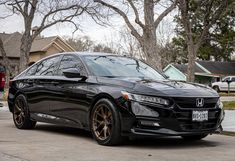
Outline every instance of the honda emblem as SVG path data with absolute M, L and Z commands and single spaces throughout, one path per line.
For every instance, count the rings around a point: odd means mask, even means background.
M 204 99 L 202 98 L 197 98 L 196 101 L 196 106 L 199 107 L 203 107 L 204 103 Z

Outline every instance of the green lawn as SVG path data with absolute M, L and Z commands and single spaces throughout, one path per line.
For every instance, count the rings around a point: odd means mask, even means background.
M 235 92 L 230 92 L 229 94 L 224 92 L 220 92 L 219 95 L 222 96 L 235 96 Z
M 235 101 L 225 101 L 227 102 L 223 102 L 224 108 L 226 110 L 235 110 Z

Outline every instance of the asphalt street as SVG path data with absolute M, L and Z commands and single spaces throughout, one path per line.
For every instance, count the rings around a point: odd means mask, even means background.
M 187 142 L 178 137 L 151 139 L 139 139 L 125 142 L 123 145 L 111 147 L 101 146 L 96 143 L 89 132 L 72 128 L 68 128 L 54 125 L 39 123 L 34 130 L 19 130 L 14 127 L 11 114 L 6 110 L 2 110 L 0 107 L 0 161 L 66 161 L 64 160 L 73 161 L 149 161 L 206 161 L 234 161 L 235 155 L 235 137 L 220 135 L 213 135 L 209 136 L 203 140 L 194 142 Z

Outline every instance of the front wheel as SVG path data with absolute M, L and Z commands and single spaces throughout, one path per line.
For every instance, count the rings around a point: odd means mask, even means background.
M 14 102 L 13 113 L 13 119 L 15 126 L 19 129 L 31 129 L 35 127 L 36 123 L 36 121 L 32 121 L 30 118 L 29 114 L 27 101 L 25 96 L 21 94 L 17 96 Z
M 203 134 L 201 135 L 194 135 L 186 136 L 182 136 L 182 138 L 189 141 L 193 141 L 200 140 L 206 137 L 207 137 L 208 134 Z
M 93 108 L 91 114 L 90 125 L 91 123 L 91 131 L 96 141 L 101 145 L 115 145 L 119 143 L 122 139 L 121 134 L 120 136 L 121 130 L 120 119 L 119 114 L 114 103 L 111 100 L 107 99 L 102 99 L 98 101 Z

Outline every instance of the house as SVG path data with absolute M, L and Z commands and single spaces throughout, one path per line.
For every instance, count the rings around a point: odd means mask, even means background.
M 235 62 L 226 62 L 206 61 L 196 61 L 195 76 L 195 82 L 209 85 L 214 82 L 219 81 L 224 77 L 226 76 L 235 75 Z M 170 79 L 175 80 L 179 80 L 186 81 L 187 75 L 187 64 L 170 64 L 164 68 L 163 71 Z
M 29 60 L 30 64 L 31 64 L 45 57 L 56 53 L 65 52 L 70 52 L 75 51 L 72 47 L 61 38 L 58 36 L 54 36 L 50 37 L 38 37 L 33 41 L 32 46 L 30 51 Z M 20 50 L 22 34 L 18 33 L 20 32 L 14 32 L 16 33 L 8 34 L 4 33 L 0 33 L 0 37 L 2 38 L 3 42 L 4 48 L 9 59 L 11 64 L 10 66 L 12 70 L 16 72 L 12 73 L 14 76 L 18 71 L 19 62 L 20 56 Z M 0 64 L 2 60 L 1 55 L 0 54 Z

